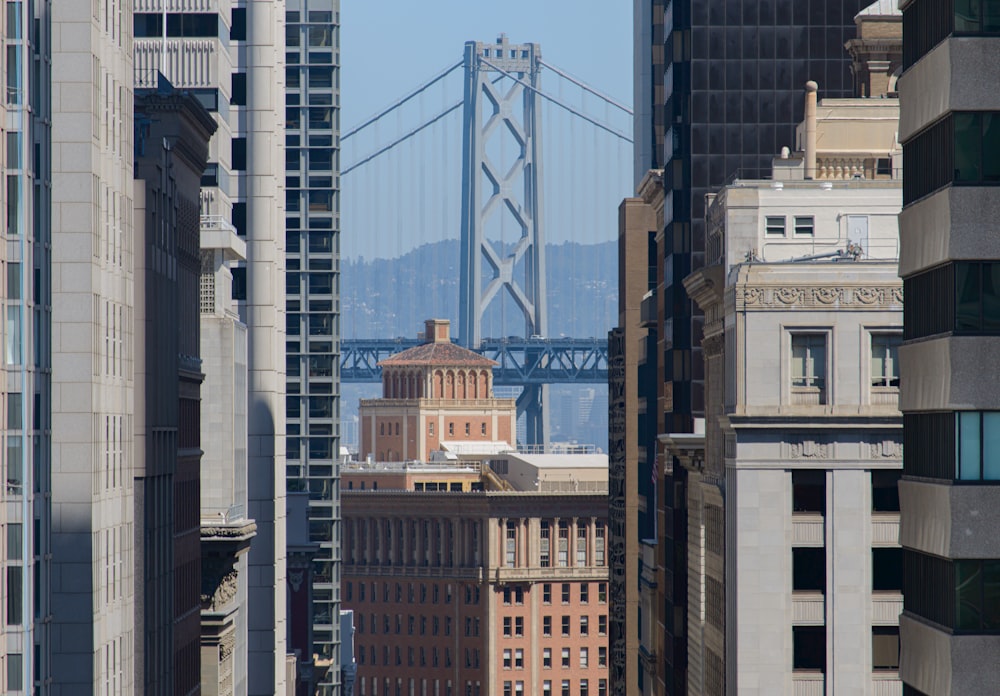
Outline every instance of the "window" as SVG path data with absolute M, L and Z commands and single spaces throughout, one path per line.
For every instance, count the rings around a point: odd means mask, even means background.
M 583 524 L 578 524 L 577 529 L 576 556 L 576 566 L 586 566 L 587 562 L 587 527 Z
M 511 669 L 512 665 L 512 653 L 511 649 L 503 649 L 503 669 Z M 509 686 L 510 682 L 507 682 L 505 684 Z
M 825 514 L 826 492 L 826 475 L 824 471 L 810 470 L 792 470 L 792 495 L 793 513 L 802 513 Z
M 585 636 L 589 635 L 589 617 L 585 615 L 580 617 L 580 635 Z
M 231 17 L 232 19 L 230 35 L 230 40 L 241 41 L 246 41 L 246 8 L 233 8 Z
M 540 567 L 550 567 L 550 538 L 551 532 L 549 522 L 543 519 L 540 524 L 540 534 L 541 538 L 540 551 Z
M 229 102 L 233 105 L 245 106 L 247 98 L 247 76 L 245 72 L 232 73 L 232 95 Z
M 552 656 L 551 648 L 543 648 L 542 664 L 543 668 L 551 668 Z
M 562 667 L 566 668 L 570 667 L 570 647 L 563 647 L 561 651 L 562 655 Z
M 1000 480 L 1000 411 L 993 412 L 963 411 L 956 413 L 956 479 L 965 481 L 986 480 Z
M 903 566 L 902 548 L 874 548 L 872 552 L 873 583 L 872 587 L 873 591 L 902 592 Z
M 523 669 L 524 665 L 524 654 L 523 649 L 515 649 L 514 658 L 514 665 L 515 669 Z
M 872 512 L 900 512 L 898 484 L 902 471 L 898 470 L 872 470 Z
M 602 636 L 607 635 L 607 615 L 600 615 L 598 618 L 598 633 Z
M 601 646 L 598 649 L 598 668 L 607 668 L 607 647 Z
M 826 367 L 826 335 L 814 333 L 794 333 L 791 338 L 791 356 L 792 360 L 791 371 L 793 392 L 810 397 L 798 403 L 825 404 L 824 392 Z
M 504 617 L 503 622 L 503 633 L 504 637 L 512 637 L 512 617 Z
M 561 635 L 564 637 L 568 637 L 570 634 L 570 616 L 564 614 L 561 619 Z
M 232 139 L 232 166 L 235 171 L 245 171 L 247 167 L 247 137 L 237 137 Z
M 776 235 L 785 236 L 785 216 L 766 216 L 765 221 L 765 233 L 768 235 Z
M 607 679 L 599 679 L 598 682 L 598 696 L 607 696 Z
M 561 600 L 563 604 L 569 604 L 570 602 L 571 587 L 569 583 L 563 583 L 561 589 L 561 594 L 562 598 Z
M 891 333 L 893 334 L 871 334 L 871 383 L 873 387 L 899 387 L 898 349 L 902 340 L 901 334 Z
M 793 576 L 793 591 L 825 592 L 826 582 L 826 553 L 825 548 L 792 548 Z
M 598 583 L 598 602 L 602 604 L 607 603 L 607 583 Z
M 1000 165 L 991 154 L 1000 151 L 1000 114 L 976 112 L 957 112 L 951 115 L 954 122 L 955 183 L 1000 183 Z
M 955 262 L 955 333 L 982 333 L 993 334 L 1000 333 L 1000 262 Z
M 448 426 L 448 432 L 449 436 L 453 436 L 454 434 L 454 423 L 449 423 Z
M 504 696 L 513 696 L 512 681 L 503 681 L 503 692 Z
M 568 567 L 568 551 L 569 527 L 568 522 L 560 521 L 558 527 L 558 563 L 559 567 Z
M 797 670 L 805 670 L 825 672 L 826 658 L 826 630 L 824 626 L 793 626 L 793 668 Z
M 587 647 L 581 647 L 579 653 L 579 663 L 581 668 L 587 668 L 589 661 L 589 651 Z
M 552 634 L 552 618 L 549 614 L 549 616 L 543 616 L 543 636 L 550 637 Z
M 795 235 L 814 235 L 814 216 L 795 216 L 794 221 L 795 225 L 794 230 Z
M 22 602 L 22 566 L 8 566 L 6 574 L 6 625 L 20 625 L 23 619 Z
M 551 696 L 552 690 L 552 684 L 550 680 L 544 680 L 542 686 L 542 690 L 543 696 Z
M 511 605 L 512 593 L 511 588 L 505 587 L 503 590 L 503 604 L 508 606 Z
M 547 604 L 551 604 L 551 592 L 552 588 L 551 583 L 544 583 L 542 587 L 542 597 L 543 603 Z
M 561 692 L 562 696 L 570 696 L 570 680 L 562 680 L 561 685 Z
M 997 632 L 1000 628 L 1000 560 L 961 560 L 954 563 L 956 598 L 956 612 L 955 629 L 963 631 L 984 632 Z
M 506 565 L 511 566 L 516 565 L 517 537 L 517 521 L 506 521 Z M 505 590 L 505 599 L 509 601 L 509 590 Z
M 585 582 L 580 584 L 580 600 L 581 604 L 587 604 L 589 601 L 589 583 Z
M 523 637 L 524 633 L 524 617 L 515 617 L 515 628 L 514 633 L 516 637 Z
M 887 669 L 896 670 L 899 666 L 899 626 L 877 626 L 872 628 L 872 662 L 874 670 Z
M 606 528 L 604 522 L 597 522 L 595 526 L 595 557 L 594 561 L 596 566 L 605 566 L 605 540 Z

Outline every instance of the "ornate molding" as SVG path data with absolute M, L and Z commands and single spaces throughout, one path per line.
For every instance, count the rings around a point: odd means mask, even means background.
M 865 286 L 824 286 L 780 286 L 776 287 L 744 286 L 734 288 L 736 309 L 817 309 L 850 307 L 854 309 L 870 309 L 875 310 L 900 309 L 903 301 L 903 291 L 899 285 Z
M 891 459 L 898 460 L 902 459 L 902 443 L 898 441 L 886 439 L 868 443 L 868 454 L 870 459 Z
M 789 450 L 790 458 L 797 459 L 808 459 L 825 460 L 831 458 L 832 450 L 832 444 L 810 439 L 805 439 L 800 442 L 789 443 Z

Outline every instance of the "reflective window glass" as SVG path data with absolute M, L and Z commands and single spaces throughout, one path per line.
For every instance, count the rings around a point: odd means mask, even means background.
M 981 180 L 982 174 L 982 126 L 981 115 L 977 113 L 954 113 L 954 132 L 955 182 L 976 182 Z
M 957 414 L 959 431 L 958 444 L 959 451 L 958 462 L 958 480 L 978 480 L 980 476 L 980 412 L 960 412 Z

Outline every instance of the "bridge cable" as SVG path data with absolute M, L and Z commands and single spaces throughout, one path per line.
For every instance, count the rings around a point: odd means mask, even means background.
M 464 58 L 463 60 L 443 70 L 430 80 L 395 102 L 377 114 L 340 136 L 341 143 L 355 134 L 377 121 L 381 118 L 404 104 L 447 76 L 456 69 L 464 64 Z
M 582 119 L 603 130 L 629 143 L 633 143 L 633 139 L 621 132 L 599 121 L 590 117 L 574 108 L 538 89 L 529 83 L 502 69 L 493 64 L 484 58 L 480 58 L 481 62 L 485 64 L 494 70 L 511 79 L 533 92 Z
M 538 61 L 545 67 L 551 70 L 565 79 L 580 87 L 591 94 L 616 107 L 629 115 L 633 115 L 632 109 L 618 102 L 609 96 L 599 91 L 558 68 L 544 61 Z

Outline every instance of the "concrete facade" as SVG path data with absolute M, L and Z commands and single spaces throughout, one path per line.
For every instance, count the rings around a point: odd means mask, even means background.
M 53 662 L 51 693 L 65 694 L 107 690 L 124 694 L 141 693 L 143 668 L 137 649 L 143 639 L 136 627 L 138 543 L 132 477 L 144 467 L 143 453 L 136 445 L 135 371 L 138 366 L 133 326 L 146 310 L 136 304 L 136 241 L 132 212 L 136 196 L 133 181 L 132 79 L 130 14 L 125 8 L 98 15 L 91 3 L 75 1 L 48 4 L 52 33 L 51 68 L 54 81 L 52 109 L 52 358 L 52 570 L 51 583 L 53 623 L 49 646 Z
M 897 346 L 901 339 L 902 289 L 894 277 L 899 242 L 895 216 L 901 205 L 901 184 L 893 180 L 837 182 L 828 174 L 811 181 L 794 176 L 799 157 L 786 154 L 775 161 L 775 180 L 737 181 L 706 200 L 706 266 L 685 279 L 685 289 L 704 312 L 705 427 L 703 436 L 676 434 L 661 437 L 669 455 L 687 470 L 688 694 L 883 693 L 900 688 L 892 646 L 898 646 L 897 619 L 902 607 L 899 582 L 883 566 L 898 564 L 898 510 L 885 486 L 894 491 L 901 454 Z M 857 151 L 862 161 L 873 156 L 869 146 L 832 131 L 815 159 L 837 150 Z M 860 103 L 825 100 L 827 122 L 855 112 Z M 881 106 L 889 120 L 896 114 L 894 103 Z M 881 122 L 875 103 L 869 118 Z
M 900 136 L 904 151 L 904 207 L 900 217 L 902 247 L 900 269 L 908 302 L 900 357 L 904 376 L 900 395 L 905 445 L 900 497 L 906 609 L 900 620 L 901 645 L 900 672 L 908 693 L 926 696 L 962 696 L 990 692 L 1000 680 L 1000 641 L 992 618 L 1000 609 L 995 577 L 1000 564 L 996 512 L 1000 498 L 1000 476 L 995 469 L 996 410 L 1000 409 L 995 368 L 1000 347 L 991 279 L 1000 257 L 993 215 L 1000 203 L 993 167 L 997 150 L 995 123 L 1000 109 L 997 91 L 983 86 L 997 83 L 1000 45 L 994 25 L 951 5 L 942 7 L 917 0 L 899 2 L 905 28 L 903 73 L 898 82 L 901 103 Z

